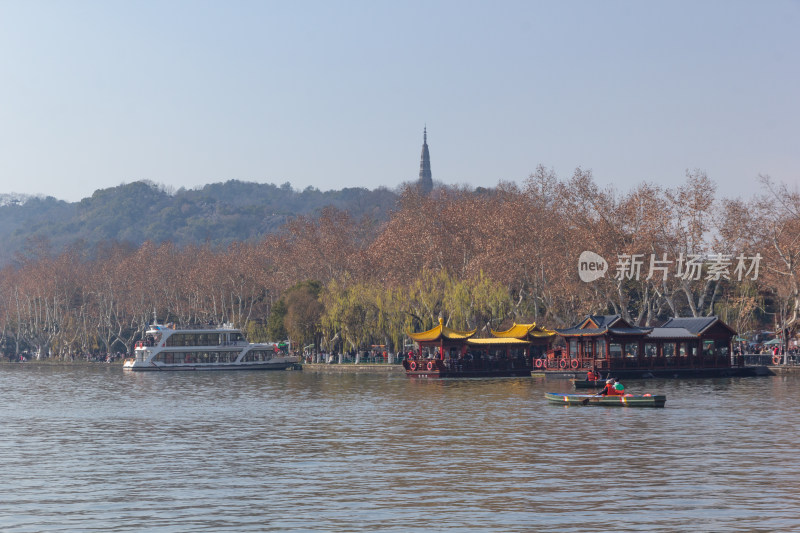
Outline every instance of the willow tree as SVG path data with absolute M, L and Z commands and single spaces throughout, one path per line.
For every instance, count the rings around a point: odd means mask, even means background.
M 363 347 L 372 341 L 374 335 L 381 335 L 376 329 L 379 322 L 378 316 L 379 312 L 371 289 L 365 284 L 345 284 L 332 279 L 325 288 L 320 297 L 324 307 L 324 313 L 321 318 L 321 324 L 329 345 L 335 344 L 336 340 L 340 340 L 345 347 L 351 350 L 356 350 Z

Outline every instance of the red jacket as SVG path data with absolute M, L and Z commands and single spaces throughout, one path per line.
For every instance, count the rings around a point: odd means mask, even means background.
M 599 393 L 603 396 L 622 396 L 625 394 L 624 390 L 620 391 L 614 389 L 614 383 L 610 384 L 606 384 L 605 388 Z

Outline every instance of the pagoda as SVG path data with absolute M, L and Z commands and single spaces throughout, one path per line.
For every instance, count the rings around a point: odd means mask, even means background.
M 429 149 L 427 142 L 427 129 L 425 125 L 423 136 L 423 141 L 420 165 L 419 178 L 417 184 L 420 191 L 424 194 L 430 193 L 433 188 L 432 174 L 431 170 Z

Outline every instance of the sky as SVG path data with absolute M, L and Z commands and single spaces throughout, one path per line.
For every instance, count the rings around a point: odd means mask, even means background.
M 724 195 L 748 197 L 758 190 L 760 173 L 797 189 L 800 177 L 800 0 L 740 1 L 537 1 L 241 0 L 81 1 L 0 0 L 0 193 L 39 194 L 75 202 L 101 189 L 145 179 L 175 190 L 233 179 L 331 191 L 347 187 L 392 188 L 418 178 L 423 129 L 427 127 L 433 179 L 446 184 L 491 187 L 504 180 L 521 184 L 540 164 L 566 179 L 578 168 L 591 171 L 597 183 L 627 192 L 642 182 L 674 187 L 684 182 L 687 172 L 704 171 Z

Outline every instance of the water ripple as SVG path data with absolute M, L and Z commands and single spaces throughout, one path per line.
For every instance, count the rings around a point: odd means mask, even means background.
M 668 395 L 666 409 L 571 407 L 544 403 L 544 390 L 568 391 L 567 384 L 533 379 L 410 381 L 401 376 L 343 375 L 255 372 L 129 374 L 108 365 L 54 368 L 31 365 L 5 365 L 0 368 L 0 384 L 7 406 L 0 432 L 3 497 L 0 501 L 0 529 L 5 532 L 79 531 L 443 531 L 584 531 L 612 527 L 626 531 L 784 531 L 800 529 L 800 506 L 795 502 L 800 483 L 793 457 L 798 430 L 798 377 L 626 383 L 629 389 Z

